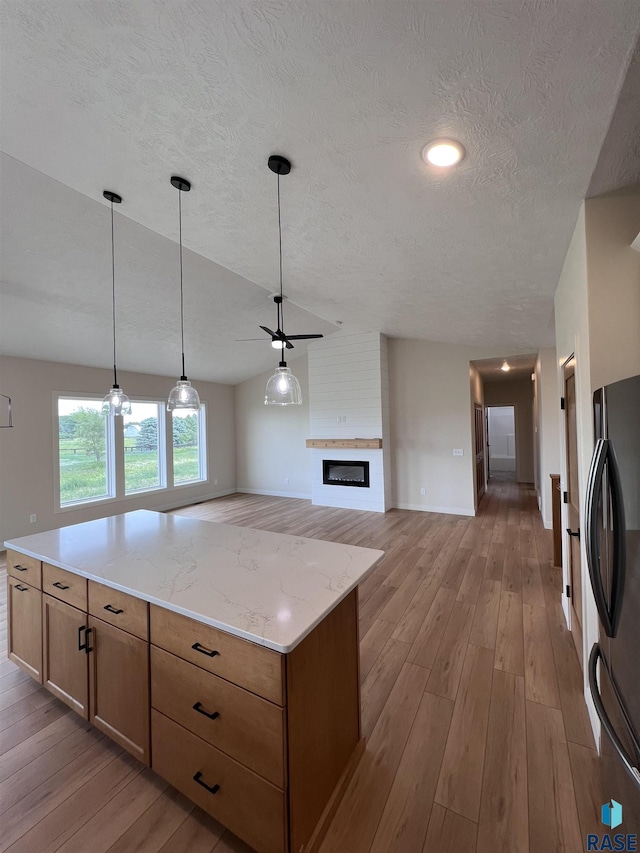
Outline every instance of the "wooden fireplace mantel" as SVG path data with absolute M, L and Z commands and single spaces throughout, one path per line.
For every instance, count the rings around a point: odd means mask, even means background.
M 359 438 L 349 439 L 344 438 L 340 439 L 306 439 L 306 448 L 320 448 L 357 449 L 378 449 L 382 448 L 382 438 Z

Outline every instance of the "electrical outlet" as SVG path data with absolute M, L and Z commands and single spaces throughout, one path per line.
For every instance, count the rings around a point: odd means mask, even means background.
M 36 523 L 37 521 L 37 515 L 35 514 L 31 514 L 30 517 L 30 523 Z
M 216 478 L 214 478 L 213 484 L 216 485 L 218 484 L 218 479 Z
M 423 486 L 422 488 L 421 486 L 420 493 L 422 496 L 426 495 L 426 490 Z
M 464 453 L 463 449 L 453 449 L 453 456 L 463 457 Z
M 287 477 L 285 477 L 284 481 L 285 485 L 288 485 L 289 483 L 289 478 Z

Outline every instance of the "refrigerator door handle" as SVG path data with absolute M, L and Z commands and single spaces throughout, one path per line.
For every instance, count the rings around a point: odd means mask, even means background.
M 602 656 L 599 644 L 595 643 L 592 648 L 589 659 L 589 687 L 596 711 L 603 727 L 626 769 L 635 782 L 640 790 L 640 771 L 629 757 L 610 720 L 602 701 L 597 681 L 597 663 Z
M 600 566 L 598 527 L 598 515 L 599 499 L 601 494 L 604 471 L 608 453 L 608 440 L 598 439 L 592 459 L 587 486 L 587 500 L 586 515 L 587 537 L 586 547 L 588 568 L 595 601 L 601 622 L 608 637 L 615 636 L 613 620 L 606 600 Z
M 613 445 L 607 439 L 607 449 L 606 454 L 611 492 L 613 531 L 613 558 L 610 611 L 611 615 L 612 637 L 616 636 L 621 614 L 626 572 L 626 522 L 624 508 L 624 498 L 618 464 Z

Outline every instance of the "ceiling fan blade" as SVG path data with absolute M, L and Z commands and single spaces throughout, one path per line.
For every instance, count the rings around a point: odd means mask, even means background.
M 235 339 L 235 342 L 253 342 L 251 341 L 260 342 L 265 342 L 265 338 L 259 338 L 255 339 Z
M 266 332 L 269 335 L 276 340 L 279 336 L 277 334 L 268 328 L 264 326 L 259 326 L 259 328 Z
M 294 346 L 288 339 L 284 339 L 286 340 L 286 348 L 289 349 L 293 349 L 294 347 Z
M 287 340 L 299 340 L 312 339 L 323 338 L 323 334 L 304 334 L 302 335 L 286 335 Z

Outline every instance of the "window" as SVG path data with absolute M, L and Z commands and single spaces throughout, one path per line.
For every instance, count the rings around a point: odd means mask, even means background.
M 198 413 L 183 414 L 176 410 L 172 412 L 173 459 L 174 484 L 178 485 L 196 482 L 206 479 L 206 467 L 205 444 L 203 438 L 205 434 L 205 408 L 203 404 Z
M 54 401 L 55 429 L 58 434 L 58 509 L 65 510 L 86 502 L 120 500 L 146 492 L 169 488 L 187 486 L 206 480 L 206 441 L 204 404 L 197 414 L 187 414 L 176 411 L 169 417 L 164 400 L 131 400 L 131 414 L 115 419 L 101 415 L 102 398 L 61 393 Z M 169 439 L 173 446 L 173 472 L 169 468 Z
M 165 474 L 164 455 L 164 419 L 161 415 L 163 404 L 156 402 L 131 401 L 131 414 L 123 417 L 124 449 L 125 495 L 164 487 L 166 483 Z
M 112 470 L 112 436 L 108 421 L 101 413 L 102 400 L 87 398 L 69 398 L 59 397 L 58 402 L 58 441 L 59 465 L 60 506 L 112 497 L 114 493 Z

